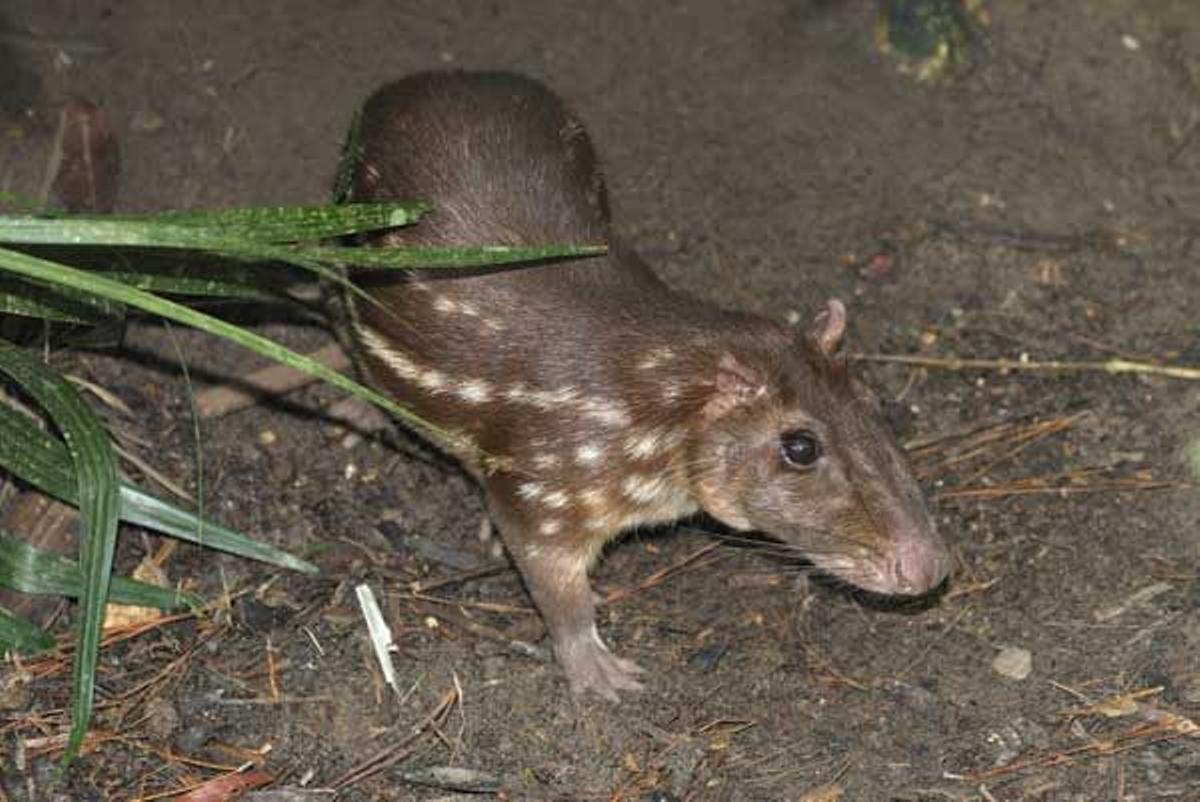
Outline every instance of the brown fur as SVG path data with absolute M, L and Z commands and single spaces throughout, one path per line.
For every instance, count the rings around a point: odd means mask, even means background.
M 545 619 L 573 687 L 614 697 L 617 690 L 636 687 L 635 666 L 611 655 L 596 635 L 586 570 L 603 544 L 629 527 L 669 521 L 701 507 L 734 528 L 764 530 L 805 551 L 821 567 L 874 591 L 919 593 L 942 581 L 948 561 L 905 460 L 881 421 L 874 401 L 836 354 L 845 326 L 845 310 L 834 301 L 816 318 L 810 336 L 800 336 L 771 321 L 714 307 L 668 289 L 637 255 L 615 242 L 606 257 L 493 270 L 359 276 L 360 283 L 382 306 L 354 303 L 355 326 L 372 379 L 420 415 L 506 461 L 507 469 L 488 475 L 459 450 L 484 485 L 490 512 Z M 362 154 L 353 172 L 352 201 L 426 200 L 435 206 L 427 221 L 377 236 L 375 245 L 444 245 L 598 243 L 611 241 L 606 191 L 590 141 L 579 122 L 542 85 L 510 74 L 446 72 L 416 75 L 378 91 L 365 105 L 360 126 Z M 821 441 L 822 461 L 808 469 L 788 466 L 780 456 L 781 437 L 798 429 L 813 433 Z

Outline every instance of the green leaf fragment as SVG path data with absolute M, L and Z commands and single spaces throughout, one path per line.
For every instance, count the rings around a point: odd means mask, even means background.
M 59 554 L 35 548 L 16 536 L 0 529 L 0 585 L 23 593 L 47 595 L 58 595 L 77 598 L 83 593 L 82 578 L 78 563 Z M 109 602 L 170 610 L 187 606 L 198 607 L 203 603 L 197 596 L 123 577 L 113 577 Z
M 14 650 L 22 654 L 33 654 L 51 649 L 56 645 L 55 639 L 29 621 L 15 615 L 5 608 L 0 607 L 0 646 L 4 652 Z

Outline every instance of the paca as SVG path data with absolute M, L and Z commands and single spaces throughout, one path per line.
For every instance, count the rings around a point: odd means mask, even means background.
M 350 325 L 359 356 L 373 383 L 457 439 L 443 444 L 459 456 L 485 489 L 488 511 L 549 629 L 557 656 L 574 691 L 592 690 L 607 698 L 640 687 L 637 665 L 610 652 L 597 632 L 588 571 L 603 545 L 627 529 L 671 521 L 703 510 L 735 530 L 759 530 L 798 548 L 817 566 L 859 587 L 885 594 L 923 594 L 943 581 L 950 562 L 906 459 L 880 415 L 877 401 L 838 354 L 847 318 L 841 302 L 829 301 L 803 332 L 754 315 L 728 311 L 668 288 L 637 254 L 612 239 L 605 185 L 586 130 L 553 93 L 535 81 L 508 73 L 432 72 L 409 77 L 376 91 L 361 113 L 350 201 L 425 200 L 435 209 L 419 223 L 371 237 L 371 245 L 523 245 L 609 243 L 608 256 L 499 269 L 358 275 L 355 280 L 378 304 L 349 297 Z M 493 470 L 477 461 L 479 450 L 497 458 Z

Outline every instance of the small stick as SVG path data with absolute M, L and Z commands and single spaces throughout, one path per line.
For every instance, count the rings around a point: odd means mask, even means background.
M 997 498 L 1007 496 L 1051 494 L 1061 496 L 1103 491 L 1120 491 L 1174 489 L 1189 487 L 1188 483 L 1176 481 L 1148 479 L 1114 479 L 1099 481 L 1084 485 L 1044 486 L 1034 486 L 1023 484 L 1000 485 L 984 488 L 970 488 L 954 489 L 934 494 L 933 498 L 938 500 L 972 498 Z
M 286 365 L 273 364 L 246 376 L 235 379 L 197 394 L 195 403 L 197 414 L 204 419 L 219 417 L 256 404 L 262 397 L 276 397 L 319 381 L 319 379 Z M 331 369 L 342 371 L 350 366 L 349 359 L 338 345 L 330 344 L 308 355 Z
M 720 541 L 708 544 L 672 565 L 653 573 L 636 585 L 623 587 L 612 591 L 603 597 L 602 603 L 608 605 L 616 603 L 636 594 L 644 591 L 662 582 L 689 567 L 698 567 L 697 562 L 721 546 Z
M 413 727 L 409 736 L 368 758 L 352 768 L 330 784 L 332 789 L 340 789 L 359 782 L 393 765 L 406 757 L 412 751 L 411 747 L 427 730 L 438 727 L 446 718 L 455 703 L 459 701 L 457 689 L 450 689 L 440 700 L 434 709 L 428 714 L 424 720 Z
M 996 467 L 1049 436 L 1068 429 L 1077 421 L 1089 415 L 1090 411 L 1084 411 L 1073 416 L 1056 419 L 1032 426 L 1028 431 L 1019 434 L 1015 439 L 1018 444 L 993 460 L 960 482 L 960 487 L 968 487 L 990 473 Z
M 551 656 L 547 650 L 526 641 L 512 637 L 504 632 L 432 604 L 420 599 L 413 598 L 410 603 L 422 614 L 432 616 L 476 636 L 499 643 L 515 653 L 542 662 L 549 662 Z
M 409 589 L 414 595 L 420 595 L 452 585 L 468 583 L 477 579 L 484 578 L 513 570 L 509 564 L 503 563 L 490 564 L 477 569 L 454 575 L 426 581 L 416 581 L 410 584 Z
M 984 359 L 949 357 L 930 357 L 911 355 L 863 354 L 851 354 L 852 359 L 859 361 L 904 364 L 952 370 L 969 370 L 973 369 L 1060 372 L 1083 371 L 1096 371 L 1117 374 L 1129 373 L 1161 376 L 1187 380 L 1200 380 L 1200 368 L 1180 366 L 1158 365 L 1121 359 L 1113 359 L 1102 361 L 1030 361 L 999 359 Z

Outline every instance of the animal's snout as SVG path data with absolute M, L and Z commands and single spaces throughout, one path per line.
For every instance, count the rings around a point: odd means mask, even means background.
M 891 592 L 903 595 L 921 595 L 934 589 L 944 581 L 950 569 L 950 554 L 941 539 L 935 536 L 915 536 L 901 538 L 895 545 L 890 568 Z

